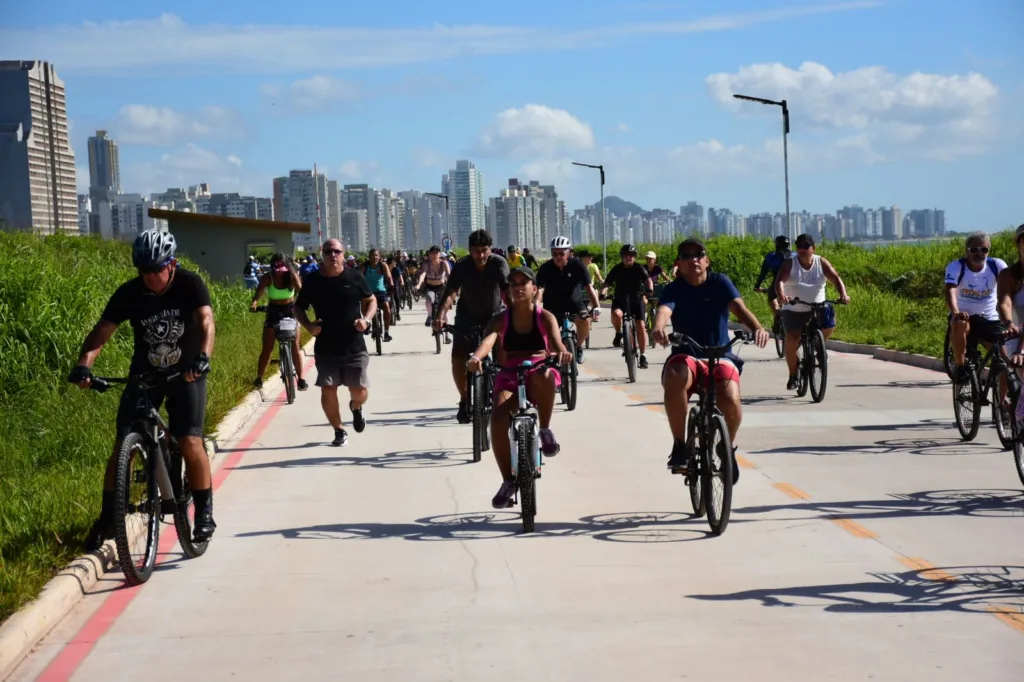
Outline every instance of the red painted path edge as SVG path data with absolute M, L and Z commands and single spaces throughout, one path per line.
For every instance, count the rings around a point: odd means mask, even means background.
M 123 613 L 145 585 L 121 588 L 110 593 L 97 610 L 50 663 L 37 679 L 38 682 L 65 682 L 73 676 L 98 642 Z M 214 473 L 212 479 L 212 487 L 215 492 L 237 465 L 250 447 L 262 433 L 283 406 L 284 389 L 250 429 L 231 454 L 221 464 Z M 161 537 L 158 547 L 158 554 L 167 554 L 178 540 L 176 534 L 168 533 Z M 304 375 L 314 364 L 311 358 L 306 364 Z

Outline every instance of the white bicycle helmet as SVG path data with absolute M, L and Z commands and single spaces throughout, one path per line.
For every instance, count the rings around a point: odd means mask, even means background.
M 174 257 L 176 249 L 176 240 L 172 234 L 158 229 L 153 229 L 140 233 L 134 240 L 132 252 L 133 265 L 137 268 L 144 269 L 160 268 Z
M 550 249 L 568 249 L 572 247 L 571 242 L 569 238 L 565 236 L 558 235 L 553 238 L 550 243 Z

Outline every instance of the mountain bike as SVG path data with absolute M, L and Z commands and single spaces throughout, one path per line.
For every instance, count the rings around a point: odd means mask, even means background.
M 571 364 L 561 367 L 562 379 L 560 393 L 561 402 L 566 405 L 568 411 L 574 411 L 577 401 L 577 388 L 578 370 L 577 353 L 578 343 L 576 326 L 573 322 L 577 319 L 586 319 L 592 316 L 588 310 L 566 313 L 563 320 L 561 332 L 561 339 L 566 349 L 572 356 Z
M 639 358 L 639 348 L 636 325 L 634 318 L 627 304 L 622 311 L 623 314 L 621 326 L 623 356 L 626 361 L 628 381 L 633 384 L 636 380 L 636 374 Z
M 292 351 L 293 345 L 298 333 L 298 321 L 293 317 L 283 317 L 275 326 L 275 335 L 279 345 L 279 366 L 282 380 L 286 389 L 287 404 L 293 404 L 296 396 L 297 373 L 294 365 Z M 266 312 L 268 306 L 262 305 L 257 307 L 253 312 Z
M 797 397 L 805 397 L 809 386 L 813 402 L 820 403 L 824 398 L 827 386 L 828 366 L 828 356 L 824 337 L 820 325 L 820 311 L 837 304 L 842 304 L 837 300 L 827 300 L 819 303 L 806 302 L 794 297 L 790 302 L 803 304 L 812 308 L 812 313 L 803 328 L 797 353 L 799 381 L 797 391 Z
M 182 552 L 190 559 L 205 554 L 209 541 L 195 542 L 192 533 L 194 506 L 177 440 L 171 436 L 167 425 L 149 397 L 149 392 L 161 386 L 182 380 L 180 372 L 170 374 L 153 372 L 124 378 L 92 376 L 90 388 L 102 394 L 114 384 L 130 384 L 138 393 L 133 424 L 130 431 L 122 442 L 116 458 L 114 532 L 119 564 L 127 582 L 132 585 L 142 584 L 150 578 L 156 562 L 161 521 L 165 515 L 172 514 Z M 133 522 L 136 516 L 143 518 L 138 528 Z M 132 491 L 132 485 L 138 485 L 141 490 Z
M 953 389 L 954 416 L 958 430 L 963 440 L 970 441 L 977 436 L 982 408 L 987 405 L 992 406 L 992 419 L 1003 449 L 1014 450 L 1017 460 L 1018 440 L 1018 424 L 1014 414 L 1021 387 L 1021 382 L 1016 372 L 1007 364 L 1004 354 L 1005 343 L 1016 336 L 1005 330 L 997 334 L 991 347 L 983 356 L 973 341 L 968 344 L 967 357 L 963 375 L 957 376 L 954 370 Z
M 490 435 L 489 430 L 490 418 L 493 407 L 493 375 L 488 369 L 494 364 L 492 356 L 480 359 L 485 370 L 479 373 L 467 372 L 467 401 L 471 415 L 473 447 L 473 462 L 481 461 L 482 453 L 490 450 Z M 482 339 L 485 325 L 474 325 L 468 335 L 474 349 L 478 347 Z M 455 327 L 448 325 L 444 325 L 443 330 L 447 333 L 455 333 Z
M 451 326 L 444 325 L 441 331 L 437 331 L 434 326 L 440 313 L 440 307 L 441 293 L 435 289 L 431 288 L 427 288 L 425 294 L 427 300 L 431 302 L 431 333 L 435 340 L 436 354 L 440 354 L 442 346 L 442 339 L 444 344 L 450 343 Z
M 379 298 L 378 298 L 376 311 L 371 323 L 370 333 L 375 345 L 375 351 L 378 356 L 382 356 L 382 343 L 384 331 L 384 326 L 383 307 Z
M 511 415 L 509 434 L 511 449 L 511 468 L 516 490 L 520 498 L 520 507 L 524 533 L 532 533 L 535 528 L 535 517 L 537 512 L 536 479 L 540 478 L 543 459 L 539 434 L 539 419 L 535 407 L 528 399 L 526 383 L 526 372 L 534 367 L 549 367 L 559 369 L 559 364 L 556 356 L 552 356 L 536 364 L 531 361 L 526 361 L 515 367 L 503 367 L 490 362 L 480 374 L 491 378 L 489 382 L 493 386 L 495 376 L 503 369 L 517 371 L 517 392 L 518 410 Z
M 723 346 L 702 346 L 691 338 L 681 333 L 670 333 L 668 337 L 673 346 L 686 347 L 708 363 L 704 384 L 697 386 L 698 403 L 690 408 L 687 425 L 687 451 L 691 454 L 685 479 L 695 517 L 700 518 L 706 513 L 712 533 L 720 536 L 727 527 L 731 513 L 735 458 L 725 418 L 715 403 L 716 384 L 714 380 L 715 370 L 723 357 L 738 343 L 751 343 L 754 335 L 743 331 L 736 331 L 732 340 Z M 716 495 L 716 481 L 721 495 Z

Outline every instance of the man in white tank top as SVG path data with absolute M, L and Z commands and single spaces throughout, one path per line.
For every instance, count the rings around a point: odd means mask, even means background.
M 1002 329 L 998 308 L 997 286 L 999 274 L 1008 267 L 1003 260 L 989 257 L 991 245 L 988 237 L 983 231 L 969 234 L 966 240 L 965 257 L 952 262 L 946 267 L 945 280 L 946 304 L 952 319 L 950 340 L 957 371 L 962 372 L 968 341 L 968 336 L 988 347 L 995 341 L 995 337 Z
M 787 390 L 797 390 L 798 359 L 797 354 L 803 328 L 815 313 L 815 309 L 801 303 L 794 303 L 791 299 L 798 299 L 803 302 L 820 303 L 825 301 L 826 284 L 831 283 L 838 289 L 840 302 L 845 305 L 850 300 L 844 283 L 836 270 L 828 260 L 815 254 L 815 241 L 809 234 L 800 234 L 796 240 L 796 254 L 783 264 L 775 281 L 777 297 L 782 306 L 780 315 L 786 335 L 785 344 L 785 356 L 789 374 Z M 826 342 L 835 328 L 835 314 L 831 307 L 819 309 L 819 324 Z

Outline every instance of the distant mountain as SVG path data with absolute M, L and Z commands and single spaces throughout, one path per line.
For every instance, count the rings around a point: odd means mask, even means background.
M 615 196 L 605 196 L 605 209 L 612 215 L 620 218 L 624 218 L 631 214 L 639 214 L 645 212 L 639 205 Z M 590 207 L 596 210 L 600 210 L 600 202 L 597 202 Z

